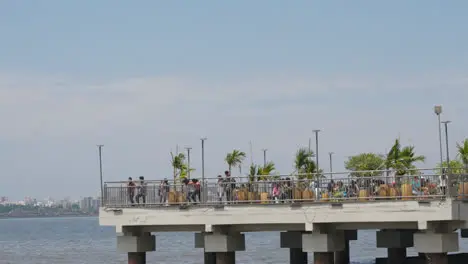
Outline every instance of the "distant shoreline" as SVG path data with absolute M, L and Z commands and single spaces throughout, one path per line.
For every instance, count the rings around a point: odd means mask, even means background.
M 13 219 L 30 218 L 59 218 L 80 217 L 96 217 L 100 215 L 96 214 L 90 214 L 88 215 L 33 215 L 15 216 L 0 216 L 0 220 L 3 219 Z

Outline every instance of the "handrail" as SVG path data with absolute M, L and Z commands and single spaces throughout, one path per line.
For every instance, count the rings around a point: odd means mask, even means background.
M 258 181 L 240 181 L 236 178 L 232 179 L 222 178 L 215 181 L 208 179 L 200 185 L 175 183 L 169 179 L 165 185 L 158 181 L 144 181 L 143 186 L 140 181 L 135 181 L 136 186 L 128 186 L 128 182 L 105 182 L 104 187 L 104 199 L 103 203 L 105 207 L 128 207 L 139 206 L 153 207 L 179 205 L 203 206 L 224 204 L 237 205 L 264 204 L 272 204 L 322 202 L 368 202 L 380 200 L 413 200 L 454 198 L 463 199 L 468 196 L 468 174 L 452 174 L 453 182 L 449 183 L 436 173 L 407 175 L 383 175 L 358 177 L 356 173 L 343 177 L 330 179 L 326 178 L 317 179 L 301 178 L 299 174 L 284 178 L 275 176 Z M 449 189 L 453 189 L 453 195 L 449 196 Z

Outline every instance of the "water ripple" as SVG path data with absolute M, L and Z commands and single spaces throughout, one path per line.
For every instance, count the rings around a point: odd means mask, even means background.
M 51 263 L 60 264 L 86 264 L 127 263 L 126 255 L 116 252 L 116 241 L 115 228 L 99 226 L 97 218 L 90 217 L 88 218 L 55 218 L 25 219 L 6 219 L 0 220 L 0 264 L 47 264 Z M 177 263 L 198 264 L 203 262 L 203 250 L 194 248 L 194 238 L 192 233 L 159 233 L 157 237 L 157 251 L 148 253 L 148 263 L 172 264 Z M 279 248 L 279 232 L 266 232 L 264 233 L 246 233 L 246 252 L 237 252 L 236 257 L 237 262 L 247 264 L 262 263 L 271 264 L 288 263 L 289 250 Z M 386 257 L 386 249 L 376 249 L 375 230 L 359 231 L 359 241 L 351 241 L 351 257 L 352 263 L 361 264 L 369 264 L 374 262 L 375 257 Z M 460 240 L 461 251 L 467 252 L 468 244 L 465 240 Z M 411 247 L 408 251 L 408 255 L 417 255 Z M 312 263 L 312 254 L 309 254 L 309 262 Z

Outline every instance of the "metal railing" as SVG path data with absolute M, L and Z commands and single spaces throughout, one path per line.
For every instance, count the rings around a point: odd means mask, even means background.
M 306 203 L 349 202 L 368 202 L 386 200 L 406 200 L 455 199 L 463 199 L 468 198 L 468 174 L 460 174 L 440 175 L 433 169 L 416 169 L 410 171 L 406 171 L 405 175 L 394 175 L 386 171 L 366 171 L 339 173 L 325 173 L 321 175 L 309 174 L 256 176 L 254 180 L 250 177 L 214 178 L 207 178 L 204 183 L 196 184 L 190 182 L 186 184 L 172 181 L 144 181 L 143 185 L 138 181 L 134 181 L 135 186 L 128 186 L 129 181 L 113 182 L 105 182 L 104 187 L 104 207 L 120 208 L 137 206 L 152 207 L 179 205 L 204 206 L 225 204 L 238 205 L 261 204 Z

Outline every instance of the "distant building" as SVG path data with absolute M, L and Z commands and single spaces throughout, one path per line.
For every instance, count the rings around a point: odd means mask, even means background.
M 70 201 L 65 199 L 66 200 L 62 200 L 61 202 L 61 205 L 63 209 L 69 209 L 67 210 L 71 209 L 72 205 L 72 203 Z
M 92 207 L 93 211 L 97 211 L 99 209 L 100 205 L 100 197 L 96 197 L 98 198 L 93 198 L 92 203 Z

